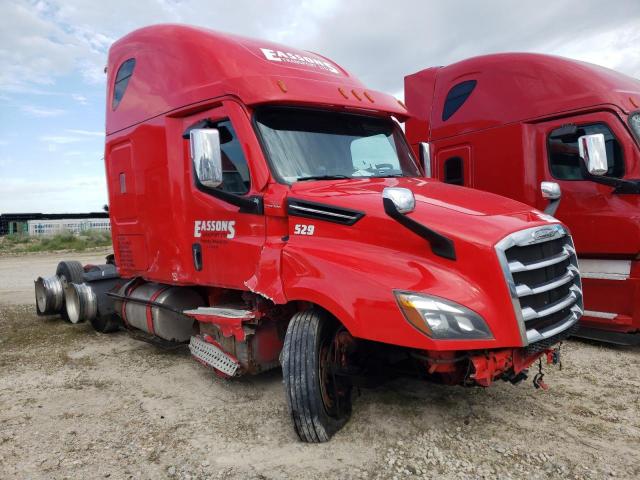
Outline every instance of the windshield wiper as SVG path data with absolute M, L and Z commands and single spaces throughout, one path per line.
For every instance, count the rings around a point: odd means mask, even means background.
M 345 175 L 315 175 L 317 176 L 312 176 L 300 177 L 296 180 L 299 181 L 320 180 L 346 179 L 348 179 L 352 178 L 352 177 Z

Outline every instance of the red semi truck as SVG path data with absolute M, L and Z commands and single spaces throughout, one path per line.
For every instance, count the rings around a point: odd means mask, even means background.
M 406 104 L 412 116 L 406 123 L 406 134 L 413 148 L 427 158 L 429 175 L 446 183 L 466 186 L 507 196 L 553 214 L 568 226 L 574 237 L 584 286 L 585 308 L 579 336 L 627 344 L 640 344 L 640 81 L 595 65 L 542 54 L 497 54 L 472 58 L 449 66 L 430 68 L 405 77 Z
M 514 200 L 425 178 L 397 121 L 407 119 L 406 108 L 392 97 L 368 89 L 336 63 L 320 55 L 275 44 L 183 26 L 163 25 L 140 29 L 112 44 L 108 60 L 105 158 L 114 253 L 103 266 L 61 262 L 55 275 L 36 280 L 37 310 L 42 314 L 61 312 L 73 322 L 88 320 L 101 333 L 123 328 L 142 339 L 167 347 L 188 343 L 194 358 L 224 377 L 257 373 L 281 365 L 287 401 L 298 436 L 308 442 L 327 441 L 350 417 L 352 387 L 372 375 L 414 373 L 431 380 L 452 384 L 487 386 L 499 379 L 516 383 L 526 378 L 528 367 L 543 357 L 552 364 L 558 357 L 557 344 L 572 332 L 582 313 L 582 293 L 575 252 L 568 230 L 557 220 Z M 539 374 L 533 383 L 544 385 Z

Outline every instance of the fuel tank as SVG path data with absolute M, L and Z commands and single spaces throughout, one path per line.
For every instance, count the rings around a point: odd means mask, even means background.
M 127 325 L 143 331 L 166 340 L 180 342 L 188 341 L 193 333 L 194 319 L 182 314 L 184 310 L 194 309 L 205 305 L 203 298 L 195 290 L 184 287 L 177 287 L 154 283 L 145 283 L 128 289 L 127 296 L 137 300 L 123 300 L 117 307 L 117 311 L 123 319 Z M 126 294 L 121 290 L 120 295 Z

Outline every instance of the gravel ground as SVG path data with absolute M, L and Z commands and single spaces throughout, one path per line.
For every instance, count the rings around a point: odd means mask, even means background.
M 0 478 L 177 478 L 182 479 L 377 478 L 640 478 L 640 350 L 570 340 L 563 347 L 563 369 L 547 368 L 548 391 L 534 390 L 530 381 L 516 386 L 500 383 L 486 390 L 445 387 L 409 380 L 397 380 L 376 389 L 363 390 L 355 399 L 352 420 L 328 444 L 310 445 L 298 443 L 287 415 L 280 371 L 229 381 L 219 379 L 190 358 L 187 350 L 166 352 L 132 339 L 125 333 L 98 335 L 86 324 L 72 325 L 55 318 L 39 318 L 34 314 L 32 280 L 40 274 L 51 274 L 61 255 L 35 255 L 0 259 Z M 99 261 L 103 252 L 95 253 L 79 257 L 84 261 Z

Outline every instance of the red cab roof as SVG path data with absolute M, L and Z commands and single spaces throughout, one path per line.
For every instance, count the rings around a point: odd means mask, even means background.
M 380 114 L 391 114 L 404 119 L 406 111 L 392 96 L 370 90 L 336 63 L 320 55 L 270 42 L 221 33 L 202 28 L 169 24 L 146 27 L 135 31 L 115 42 L 109 50 L 108 62 L 107 112 L 106 121 L 108 134 L 182 107 L 226 95 L 233 95 L 248 105 L 267 103 L 301 104 L 361 110 L 365 109 Z M 112 99 L 115 76 L 121 64 L 133 57 L 136 63 L 124 96 L 116 109 L 112 109 Z
M 612 70 L 588 63 L 550 55 L 523 53 L 505 53 L 474 57 L 445 67 L 433 67 L 405 77 L 405 98 L 411 114 L 430 123 L 431 138 L 441 138 L 463 133 L 471 129 L 475 130 L 600 105 L 614 105 L 627 113 L 640 106 L 640 81 Z M 476 80 L 477 84 L 466 102 L 447 120 L 441 119 L 446 97 L 452 87 L 466 80 Z

